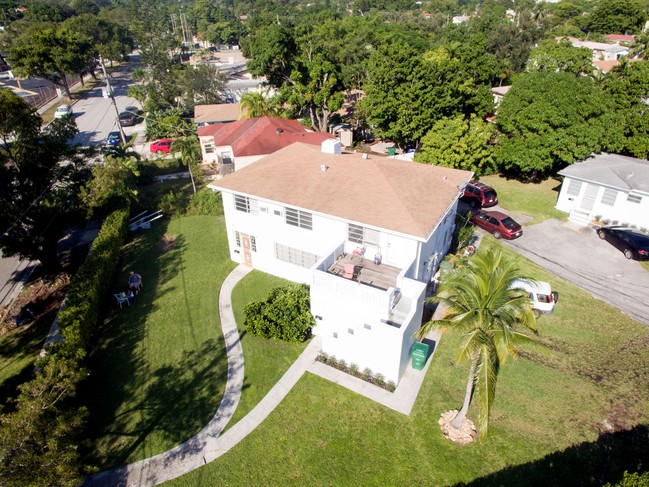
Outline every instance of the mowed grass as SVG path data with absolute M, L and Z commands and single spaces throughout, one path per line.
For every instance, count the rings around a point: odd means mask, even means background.
M 90 413 L 86 442 L 86 460 L 100 469 L 132 462 L 164 451 L 187 440 L 207 424 L 219 406 L 227 379 L 227 364 L 218 310 L 218 295 L 222 281 L 235 266 L 229 257 L 223 217 L 186 217 L 170 221 L 157 219 L 150 230 L 134 234 L 131 242 L 125 249 L 120 269 L 113 284 L 112 293 L 126 289 L 128 273 L 131 269 L 142 275 L 144 287 L 131 306 L 119 310 L 112 295 L 107 296 L 107 318 L 103 324 L 100 345 L 90 358 L 91 374 L 82 395 Z M 173 246 L 163 247 L 162 242 L 165 234 L 175 239 Z
M 620 480 L 623 470 L 646 469 L 649 447 L 649 328 L 521 258 L 520 265 L 530 277 L 548 281 L 561 295 L 554 314 L 541 316 L 538 323 L 541 340 L 551 352 L 549 356 L 526 351 L 517 360 L 509 360 L 501 370 L 490 425 L 489 439 L 462 447 L 444 439 L 437 424 L 441 412 L 461 406 L 469 364 L 455 363 L 461 337 L 445 332 L 411 415 L 406 417 L 323 379 L 307 373 L 272 414 L 260 426 L 232 450 L 210 464 L 173 481 L 171 485 L 453 485 L 464 482 L 479 485 L 591 485 Z M 501 244 L 487 236 L 485 247 Z M 472 405 L 468 415 L 475 419 L 477 411 Z
M 232 419 L 227 426 L 230 427 L 252 410 L 276 383 L 294 362 L 306 347 L 307 343 L 294 344 L 277 340 L 270 340 L 247 333 L 244 327 L 244 306 L 250 302 L 265 300 L 272 289 L 292 283 L 283 279 L 257 271 L 252 271 L 237 284 L 233 290 L 232 297 L 232 305 L 241 339 L 244 356 L 244 384 L 239 404 Z
M 493 187 L 498 192 L 499 205 L 505 209 L 514 213 L 526 215 L 532 219 L 526 224 L 535 224 L 551 218 L 563 220 L 569 215 L 554 208 L 558 196 L 561 182 L 551 178 L 539 183 L 524 183 L 498 175 L 482 176 L 481 181 Z

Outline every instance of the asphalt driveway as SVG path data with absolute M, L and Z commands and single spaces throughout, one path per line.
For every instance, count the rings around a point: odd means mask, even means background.
M 525 226 L 523 237 L 506 243 L 524 256 L 563 279 L 580 287 L 599 299 L 618 308 L 638 321 L 649 324 L 649 273 L 636 261 L 626 259 L 621 252 L 607 242 L 599 239 L 592 227 L 580 227 L 570 223 L 551 219 L 535 225 Z

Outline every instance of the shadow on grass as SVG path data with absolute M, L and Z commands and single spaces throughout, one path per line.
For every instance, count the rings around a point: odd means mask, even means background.
M 615 484 L 621 480 L 625 470 L 631 472 L 643 472 L 649 470 L 649 428 L 645 425 L 639 425 L 630 430 L 601 434 L 597 441 L 584 443 L 548 455 L 536 461 L 516 466 L 512 466 L 488 476 L 473 481 L 467 484 L 458 484 L 464 486 L 480 487 L 509 485 L 526 486 L 552 485 L 557 486 L 580 486 L 603 485 L 608 482 Z
M 164 284 L 185 272 L 182 266 L 186 243 L 181 235 L 175 237 L 174 245 L 165 247 L 161 243 L 167 229 L 167 221 L 159 221 L 145 232 L 134 234 L 131 242 L 126 245 L 120 268 L 114 280 L 111 292 L 119 292 L 127 288 L 128 271 L 132 270 L 142 275 L 143 288 L 130 307 L 118 310 L 111 294 L 108 298 L 102 335 L 97 348 L 90 358 L 91 376 L 81 392 L 83 401 L 87 404 L 90 414 L 84 446 L 86 461 L 101 468 L 123 464 L 152 434 L 158 444 L 161 439 L 176 444 L 186 440 L 202 428 L 206 422 L 205 411 L 211 411 L 220 398 L 209 395 L 201 386 L 210 381 L 225 383 L 227 375 L 227 360 L 223 344 L 213 339 L 197 343 L 194 351 L 184 353 L 180 360 L 147 373 L 145 358 L 141 353 L 148 342 L 147 331 L 147 320 L 150 313 L 156 310 L 157 302 L 163 295 Z M 186 318 L 187 327 L 192 327 L 189 314 Z

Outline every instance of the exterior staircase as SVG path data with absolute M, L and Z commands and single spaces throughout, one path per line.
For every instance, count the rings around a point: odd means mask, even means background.
M 569 216 L 569 221 L 578 225 L 585 226 L 589 225 L 590 219 L 590 212 L 579 208 L 573 208 Z

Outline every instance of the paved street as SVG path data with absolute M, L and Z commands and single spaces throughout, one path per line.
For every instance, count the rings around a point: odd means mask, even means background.
M 73 105 L 74 116 L 80 133 L 74 138 L 73 143 L 83 146 L 95 145 L 103 143 L 109 132 L 118 130 L 117 114 L 110 99 L 102 97 L 102 89 L 106 88 L 106 82 L 100 82 L 97 86 L 87 93 Z M 129 86 L 131 82 L 130 73 L 135 63 L 133 62 L 110 74 L 110 81 L 119 112 L 129 105 L 139 106 L 136 100 L 127 95 Z M 144 130 L 144 122 L 133 127 L 125 127 L 124 132 L 128 135 Z M 135 55 L 130 59 L 138 59 Z

